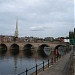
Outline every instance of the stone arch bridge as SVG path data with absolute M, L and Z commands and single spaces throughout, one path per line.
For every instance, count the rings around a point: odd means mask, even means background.
M 35 51 L 35 52 L 39 51 L 43 51 L 44 49 L 44 47 L 48 47 L 52 50 L 50 51 L 53 51 L 57 49 L 61 46 L 67 48 L 65 49 L 69 48 L 69 43 L 59 42 L 36 42 L 38 43 L 34 42 L 14 42 L 16 43 L 10 42 L 3 42 L 5 43 L 0 43 L 0 50 L 2 46 L 3 49 L 10 50 L 16 50 L 17 49 L 21 51 L 26 49 L 30 49 Z

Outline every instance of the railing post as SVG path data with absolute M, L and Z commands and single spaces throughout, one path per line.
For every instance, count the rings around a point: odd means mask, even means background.
M 44 60 L 43 62 L 43 72 L 44 70 Z
M 48 68 L 49 66 L 49 58 L 48 60 Z
M 26 67 L 26 75 L 27 75 L 28 70 L 27 69 Z
M 36 65 L 36 75 L 37 75 L 37 63 Z

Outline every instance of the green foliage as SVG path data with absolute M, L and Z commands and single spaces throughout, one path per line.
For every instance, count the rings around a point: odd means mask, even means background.
M 75 39 L 70 39 L 70 43 L 71 45 L 75 45 Z

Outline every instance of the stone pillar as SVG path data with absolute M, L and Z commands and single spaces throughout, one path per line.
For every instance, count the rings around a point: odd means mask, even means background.
M 38 57 L 38 47 L 36 47 L 34 48 L 33 57 L 37 59 Z

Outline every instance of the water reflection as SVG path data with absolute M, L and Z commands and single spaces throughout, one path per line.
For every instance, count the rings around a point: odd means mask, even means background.
M 31 54 L 28 58 L 25 54 L 20 54 L 20 51 L 19 53 L 17 49 L 16 51 L 5 53 L 7 52 L 3 53 L 5 52 L 1 53 L 0 54 L 0 74 L 3 75 L 1 74 L 6 75 L 6 74 L 9 75 L 7 74 L 11 75 L 11 74 L 15 75 L 20 73 L 26 70 L 27 67 L 28 69 L 36 65 L 36 62 L 38 64 L 42 62 L 44 59 L 40 58 L 39 60 L 37 56 L 37 60 L 34 56 L 33 58 Z M 30 71 L 29 74 L 30 75 Z
M 15 56 L 14 59 L 14 74 L 16 75 L 17 69 L 17 56 Z
M 29 57 L 31 57 L 33 54 L 30 49 L 26 49 L 28 50 L 23 50 L 24 56 Z
M 19 50 L 14 50 L 10 51 L 10 54 L 13 56 L 19 55 Z
M 0 50 L 0 59 L 5 57 L 7 51 L 5 50 Z

